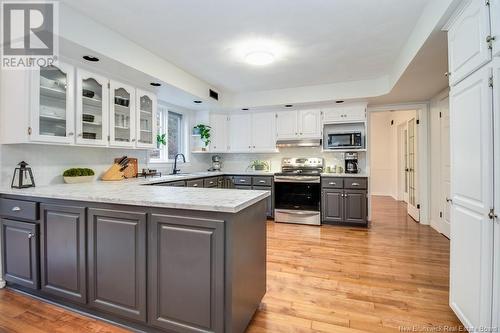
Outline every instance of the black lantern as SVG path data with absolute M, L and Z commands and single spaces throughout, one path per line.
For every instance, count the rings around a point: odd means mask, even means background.
M 33 174 L 31 169 L 26 162 L 23 161 L 18 164 L 18 167 L 15 168 L 13 177 L 11 185 L 11 188 L 17 188 L 21 189 L 24 188 L 35 187 L 35 184 Z

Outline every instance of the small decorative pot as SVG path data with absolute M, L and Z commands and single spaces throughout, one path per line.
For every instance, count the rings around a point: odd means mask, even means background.
M 64 178 L 64 182 L 68 184 L 69 184 L 88 183 L 93 181 L 95 176 L 78 176 L 74 177 L 62 177 Z

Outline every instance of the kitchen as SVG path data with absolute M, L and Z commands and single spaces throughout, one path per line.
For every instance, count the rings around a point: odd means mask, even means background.
M 498 219 L 494 211 L 493 166 L 497 161 L 497 70 L 496 15 L 500 15 L 498 0 L 482 5 L 479 0 L 409 1 L 406 5 L 387 0 L 387 14 L 371 3 L 358 4 L 372 15 L 358 15 L 353 21 L 347 19 L 357 5 L 341 2 L 286 5 L 291 15 L 280 16 L 284 1 L 267 6 L 219 1 L 232 15 L 216 23 L 217 8 L 198 2 L 204 16 L 185 4 L 154 3 L 144 7 L 137 1 L 109 2 L 66 0 L 31 9 L 57 18 L 54 28 L 56 62 L 48 67 L 16 68 L 4 61 L 0 74 L 0 189 L 1 245 L 0 306 L 12 308 L 0 322 L 6 331 L 42 329 L 30 318 L 38 308 L 49 313 L 43 320 L 52 330 L 75 331 L 80 324 L 111 331 L 172 332 L 207 332 L 342 331 L 393 332 L 410 329 L 498 327 L 497 263 L 491 253 L 497 248 Z M 370 36 L 362 53 L 348 40 L 349 30 Z M 476 161 L 470 181 L 462 181 L 468 155 Z M 25 5 L 1 3 L 5 14 L 26 9 Z M 387 185 L 404 189 L 402 197 L 378 191 Z M 397 133 L 398 143 L 379 140 L 384 131 Z M 482 133 L 480 140 L 467 142 L 459 138 L 466 133 Z M 404 126 L 393 116 L 396 112 L 412 112 Z M 477 229 L 490 236 L 478 251 Z M 469 116 L 464 107 L 479 109 L 481 121 Z M 4 58 L 24 57 L 7 53 L 15 41 L 5 46 Z M 397 160 L 383 152 L 398 147 Z M 475 273 L 465 268 L 469 262 L 479 263 Z M 475 43 L 488 29 L 488 43 Z M 464 242 L 471 240 L 473 251 L 463 252 Z M 490 131 L 484 119 L 495 119 Z M 127 19 L 111 22 L 111 14 Z M 293 14 L 307 18 L 298 23 Z M 473 37 L 462 29 L 478 31 Z

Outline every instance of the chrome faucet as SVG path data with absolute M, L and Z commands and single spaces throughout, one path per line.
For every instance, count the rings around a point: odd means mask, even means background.
M 180 170 L 181 169 L 177 169 L 177 161 L 179 156 L 181 156 L 183 160 L 183 163 L 186 163 L 186 160 L 184 154 L 180 153 L 179 153 L 175 155 L 174 162 L 173 170 L 172 175 L 173 175 L 177 174 Z

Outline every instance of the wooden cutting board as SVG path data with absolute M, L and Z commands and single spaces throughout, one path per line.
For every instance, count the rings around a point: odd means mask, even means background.
M 123 172 L 125 178 L 133 178 L 137 177 L 138 173 L 138 159 L 136 158 L 129 158 L 129 162 L 128 166 Z M 115 158 L 114 162 L 117 163 L 120 161 L 121 157 L 119 158 Z

